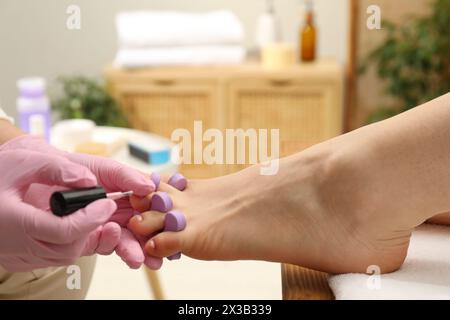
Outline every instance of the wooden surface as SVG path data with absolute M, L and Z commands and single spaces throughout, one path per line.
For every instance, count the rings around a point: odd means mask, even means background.
M 165 298 L 163 290 L 161 284 L 160 279 L 158 275 L 158 271 L 155 271 L 145 267 L 145 271 L 148 279 L 150 288 L 152 292 L 154 300 L 164 300 Z
M 335 298 L 328 284 L 327 277 L 329 276 L 325 273 L 287 264 L 282 264 L 282 294 L 284 300 L 330 300 Z

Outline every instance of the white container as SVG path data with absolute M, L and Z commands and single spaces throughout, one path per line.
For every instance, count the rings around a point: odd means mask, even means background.
M 74 151 L 76 146 L 82 143 L 88 142 L 92 140 L 93 135 L 96 125 L 93 121 L 86 119 L 72 119 L 70 120 L 64 120 L 57 123 L 52 129 L 52 143 L 62 146 L 64 150 L 72 152 Z
M 268 1 L 268 6 L 266 12 L 261 15 L 258 20 L 257 26 L 256 37 L 256 41 L 257 47 L 261 50 L 268 46 L 272 44 L 281 42 L 281 28 L 279 20 L 275 13 L 272 1 Z

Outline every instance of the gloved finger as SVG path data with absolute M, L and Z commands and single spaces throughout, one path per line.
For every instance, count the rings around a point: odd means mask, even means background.
M 123 227 L 125 227 L 128 223 L 131 218 L 135 215 L 135 211 L 131 208 L 119 208 L 114 214 L 111 218 L 110 221 L 118 224 Z
M 76 188 L 91 187 L 97 185 L 97 180 L 94 174 L 85 167 L 70 161 L 65 158 L 53 155 L 31 151 L 23 150 L 17 150 L 13 151 L 7 151 L 9 160 L 14 162 L 21 166 L 20 178 L 16 180 L 22 185 L 28 185 L 32 183 L 40 183 L 48 185 L 56 185 Z M 6 173 L 6 175 L 14 174 L 17 176 L 17 172 L 12 173 Z
M 86 239 L 80 239 L 74 242 L 67 244 L 56 244 L 38 240 L 36 239 L 31 239 L 29 243 L 30 245 L 30 249 L 35 255 L 34 259 L 38 258 L 44 261 L 50 260 L 53 261 L 72 261 L 77 259 L 82 256 L 95 254 L 95 246 L 97 241 L 91 240 L 93 244 L 94 248 L 91 254 L 86 248 L 86 253 L 84 253 L 87 243 Z M 89 238 L 93 239 L 100 236 L 101 232 L 100 226 L 99 228 L 100 230 L 92 232 Z
M 91 232 L 85 244 L 83 251 L 81 255 L 84 256 L 89 256 L 94 254 L 109 255 L 114 251 L 120 240 L 121 232 L 120 226 L 116 223 L 112 222 L 108 222 L 103 226 L 98 227 L 95 231 Z
M 108 223 L 104 225 L 99 241 L 98 246 L 95 252 L 102 255 L 108 255 L 112 253 L 120 242 L 122 229 L 117 223 L 112 222 L 108 222 Z
M 115 250 L 118 256 L 120 256 L 123 261 L 132 269 L 136 269 L 140 268 L 145 259 L 144 253 L 141 246 L 139 242 L 133 235 L 130 231 L 125 228 L 122 228 L 121 239 Z
M 100 226 L 105 224 L 111 217 L 117 209 L 115 202 L 109 199 L 102 199 L 96 201 L 68 216 L 62 217 L 58 217 L 24 203 L 15 204 L 20 206 L 25 213 L 24 224 L 25 231 L 34 238 L 51 243 L 62 244 L 70 243 L 82 238 L 88 238 L 89 234 Z
M 154 257 L 146 255 L 145 258 L 144 264 L 149 268 L 152 270 L 157 270 L 161 268 L 163 264 L 163 259 L 159 257 Z
M 23 200 L 24 202 L 42 210 L 50 211 L 50 202 L 49 200 L 53 192 L 64 190 L 64 187 L 56 186 L 51 186 L 43 184 L 37 183 L 32 183 L 29 187 L 25 192 L 23 196 Z
M 69 158 L 76 161 L 81 158 L 83 163 L 87 163 L 87 166 L 97 177 L 102 186 L 112 191 L 132 191 L 139 196 L 144 196 L 154 191 L 155 189 L 155 185 L 148 175 L 134 169 L 121 164 L 113 160 L 99 157 L 80 155 L 70 155 Z
M 99 226 L 98 228 L 89 234 L 88 239 L 87 239 L 83 250 L 81 254 L 83 256 L 90 256 L 94 254 L 95 254 L 97 248 L 99 243 L 103 228 L 103 226 Z

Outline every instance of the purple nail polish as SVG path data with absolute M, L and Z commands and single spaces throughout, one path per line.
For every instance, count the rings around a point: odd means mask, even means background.
M 157 190 L 159 186 L 161 178 L 159 174 L 155 172 L 153 172 L 150 177 L 154 184 L 155 184 L 155 188 L 157 188 L 154 190 Z
M 186 220 L 184 214 L 180 211 L 176 210 L 175 210 L 168 212 L 165 217 L 165 231 L 172 231 L 176 232 L 184 230 L 186 226 Z M 179 252 L 177 253 L 172 255 L 168 257 L 166 257 L 170 260 L 177 260 L 181 258 L 181 253 Z
M 169 195 L 165 192 L 157 192 L 152 196 L 151 201 L 151 210 L 159 211 L 160 212 L 164 212 L 164 213 L 169 211 L 173 208 L 173 204 L 171 199 Z
M 186 188 L 187 184 L 187 180 L 183 175 L 179 173 L 174 173 L 176 174 L 172 175 L 168 182 L 168 184 L 181 191 L 182 191 Z

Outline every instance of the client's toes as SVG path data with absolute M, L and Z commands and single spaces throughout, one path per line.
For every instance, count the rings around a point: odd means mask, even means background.
M 148 210 L 150 209 L 152 193 L 143 198 L 133 195 L 131 196 L 129 200 L 131 205 L 133 209 L 139 212 L 143 212 Z
M 128 225 L 128 229 L 132 231 L 135 234 L 141 236 L 148 236 L 163 229 L 164 225 L 165 214 L 157 211 L 148 211 L 141 214 L 142 215 L 137 215 L 130 219 Z
M 150 256 L 163 257 L 167 257 L 176 254 L 181 251 L 182 247 L 182 236 L 183 232 L 163 232 L 148 240 L 144 248 L 145 252 Z
M 180 191 L 174 187 L 175 186 L 170 185 L 164 181 L 162 181 L 158 190 L 159 191 L 165 192 L 171 195 L 172 195 L 178 191 Z

